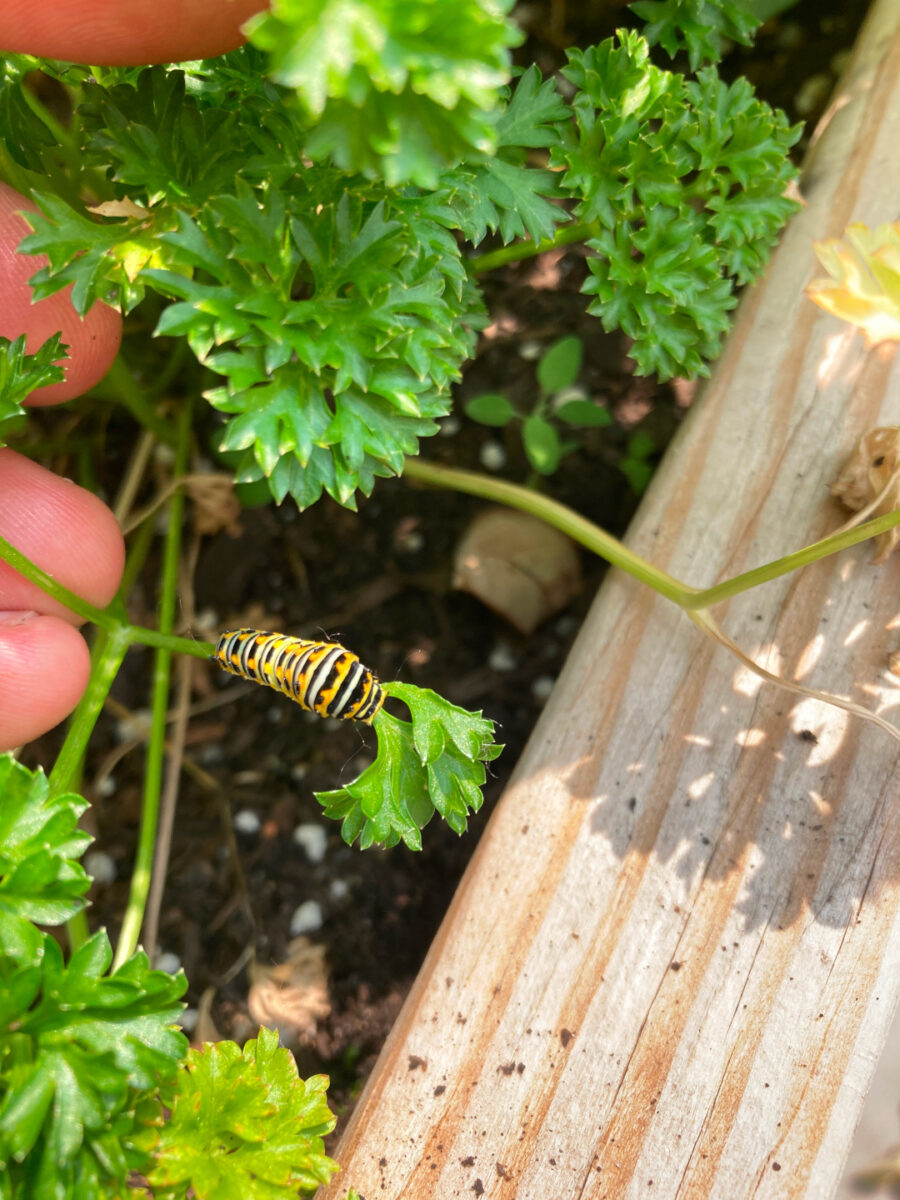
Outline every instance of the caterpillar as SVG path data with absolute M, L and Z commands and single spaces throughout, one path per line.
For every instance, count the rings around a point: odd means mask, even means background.
M 384 702 L 384 689 L 371 671 L 361 663 L 357 656 L 337 643 L 310 641 L 283 634 L 245 628 L 223 632 L 217 641 L 213 659 L 223 669 L 231 674 L 268 686 L 292 699 L 306 710 L 322 716 L 371 723 Z

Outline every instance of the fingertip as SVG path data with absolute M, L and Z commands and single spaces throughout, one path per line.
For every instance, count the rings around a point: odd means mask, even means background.
M 119 586 L 125 559 L 124 537 L 114 515 L 99 498 L 71 481 L 58 476 L 9 449 L 0 449 L 0 531 L 13 545 L 70 590 L 99 607 L 109 603 Z M 0 561 L 0 609 L 18 610 L 27 608 L 72 619 L 73 615 L 5 563 Z
M 86 687 L 90 669 L 90 655 L 84 638 L 72 625 L 56 617 L 29 612 L 0 612 L 0 677 L 4 680 L 0 693 L 0 750 L 9 750 L 34 739 L 61 722 L 73 711 Z
M 37 211 L 35 204 L 0 182 L 0 334 L 11 340 L 26 332 L 26 350 L 33 354 L 52 333 L 60 331 L 69 356 L 60 363 L 65 373 L 64 381 L 38 389 L 30 395 L 28 403 L 34 405 L 52 404 L 73 398 L 92 387 L 105 375 L 118 351 L 122 330 L 122 317 L 118 311 L 101 302 L 95 303 L 83 319 L 71 304 L 71 286 L 34 304 L 28 281 L 48 260 L 42 255 L 24 255 L 17 252 L 18 243 L 31 231 L 22 211 Z
M 125 6 L 118 0 L 5 0 L 0 7 L 0 44 L 5 50 L 96 65 L 138 65 L 214 57 L 240 46 L 244 39 L 240 29 L 249 17 L 268 6 L 267 0 L 167 0 L 132 0 Z

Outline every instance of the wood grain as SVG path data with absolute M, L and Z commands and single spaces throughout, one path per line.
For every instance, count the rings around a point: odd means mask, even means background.
M 823 1200 L 832 1194 L 900 988 L 900 826 L 896 818 L 898 745 L 882 732 L 840 711 L 764 686 L 674 608 L 615 571 L 604 586 L 459 890 L 336 1154 L 344 1169 L 320 1200 L 339 1200 L 351 1184 L 368 1200 L 441 1200 L 477 1196 L 521 1200 L 795 1197 Z M 630 545 L 681 579 L 704 586 L 797 548 L 844 521 L 826 489 L 862 430 L 900 422 L 900 363 L 890 347 L 865 354 L 861 339 L 803 297 L 804 284 L 817 273 L 811 239 L 839 235 L 853 219 L 875 224 L 900 217 L 900 1 L 876 2 L 804 174 L 806 209 L 793 221 L 763 281 L 748 294 L 714 378 L 665 458 L 629 535 Z M 733 600 L 716 612 L 733 638 L 771 668 L 811 686 L 840 692 L 900 720 L 900 683 L 887 672 L 887 656 L 900 642 L 899 562 L 873 568 L 869 544 Z

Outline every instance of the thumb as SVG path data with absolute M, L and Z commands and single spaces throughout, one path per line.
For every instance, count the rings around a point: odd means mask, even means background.
M 30 612 L 0 612 L 0 677 L 4 681 L 0 693 L 0 751 L 12 749 L 33 739 L 60 722 L 73 710 L 86 686 L 90 667 L 89 652 L 83 637 L 71 624 L 59 618 Z

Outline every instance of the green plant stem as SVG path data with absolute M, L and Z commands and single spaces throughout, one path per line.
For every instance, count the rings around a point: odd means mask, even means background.
M 848 530 L 831 535 L 790 554 L 695 593 L 684 607 L 691 609 L 708 608 L 726 599 L 864 541 L 900 524 L 900 509 L 882 515 Z
M 60 584 L 49 574 L 32 562 L 6 539 L 0 536 L 0 557 L 16 570 L 52 597 L 81 617 L 111 632 L 120 624 L 112 614 L 91 604 Z
M 536 243 L 529 240 L 519 241 L 483 254 L 472 256 L 468 261 L 469 270 L 476 275 L 544 253 L 549 250 L 584 241 L 593 236 L 600 230 L 597 222 L 567 224 L 560 227 L 552 238 Z
M 877 535 L 900 524 L 900 508 L 848 530 L 834 534 L 793 553 L 708 588 L 698 589 L 683 583 L 651 564 L 594 524 L 558 502 L 521 486 L 487 475 L 444 467 L 418 459 L 406 458 L 403 476 L 428 484 L 460 491 L 525 511 L 543 520 L 688 611 L 698 611 Z
M 214 650 L 213 644 L 181 637 L 144 627 L 132 625 L 122 619 L 113 608 L 99 609 L 60 584 L 50 575 L 34 563 L 0 535 L 0 558 L 52 597 L 84 619 L 111 633 L 120 633 L 128 644 L 135 643 L 157 648 L 165 648 L 174 653 L 183 653 L 202 658 L 209 658 Z
M 461 491 L 525 511 L 545 521 L 615 566 L 620 568 L 682 607 L 687 607 L 698 590 L 683 584 L 630 550 L 622 543 L 593 523 L 557 501 L 518 485 L 487 475 L 444 467 L 418 459 L 406 458 L 403 475 L 427 484 Z
M 80 772 L 87 745 L 128 646 L 127 634 L 121 630 L 110 634 L 101 630 L 92 658 L 92 666 L 87 688 L 74 714 L 61 750 L 49 776 L 51 794 L 58 794 L 71 789 Z M 73 951 L 87 939 L 89 932 L 85 913 L 83 909 L 67 922 L 67 933 L 70 946 Z
M 165 748 L 166 722 L 169 700 L 172 649 L 167 646 L 158 646 L 156 650 L 152 691 L 152 724 L 147 748 L 142 817 L 128 903 L 114 959 L 113 969 L 119 967 L 132 956 L 137 946 L 148 898 L 156 842 Z M 158 611 L 159 632 L 170 637 L 175 617 L 184 502 L 184 495 L 180 487 L 172 495 L 169 506 Z M 174 470 L 177 479 L 186 474 L 190 444 L 190 403 L 185 403 L 179 413 L 178 432 Z
M 49 777 L 51 792 L 58 793 L 67 790 L 78 772 L 90 736 L 129 645 L 128 626 L 105 633 L 97 652 L 93 657 L 91 672 L 87 688 L 73 716 L 65 741 Z
M 148 400 L 143 389 L 139 386 L 119 353 L 115 359 L 96 394 L 104 398 L 109 391 L 113 394 L 117 403 L 124 405 L 131 413 L 139 425 L 153 433 L 160 441 L 171 446 L 175 446 L 176 434 L 174 426 L 159 416 L 156 410 Z

